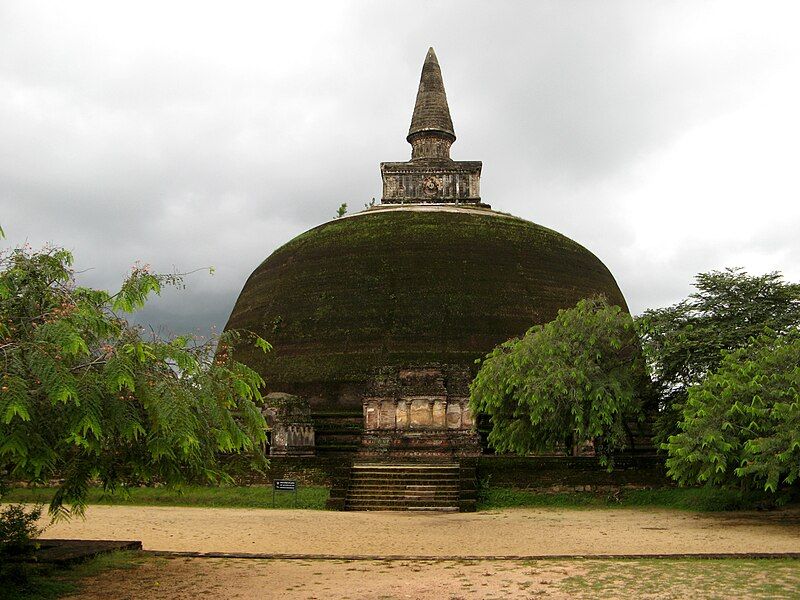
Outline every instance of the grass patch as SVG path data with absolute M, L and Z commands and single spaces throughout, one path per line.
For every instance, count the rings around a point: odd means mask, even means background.
M 61 567 L 47 564 L 23 563 L 3 566 L 0 570 L 0 598 L 7 600 L 52 600 L 65 595 L 79 592 L 81 588 L 81 581 L 85 578 L 94 576 L 109 570 L 134 568 L 149 559 L 141 553 L 136 551 L 120 551 L 100 555 L 87 561 L 71 567 Z
M 252 486 L 244 487 L 233 486 L 228 487 L 185 486 L 178 489 L 162 487 L 143 487 L 119 489 L 114 493 L 108 493 L 99 488 L 91 488 L 88 495 L 88 504 L 105 505 L 174 506 L 229 508 L 272 508 L 272 488 Z M 2 502 L 49 503 L 56 489 L 47 487 L 30 487 L 11 490 L 2 498 Z M 297 509 L 324 509 L 329 493 L 328 488 L 320 486 L 298 486 L 297 499 Z M 275 492 L 275 508 L 294 508 L 294 494 L 289 492 Z
M 764 559 L 758 560 L 736 559 L 705 560 L 697 559 L 638 559 L 627 561 L 603 561 L 589 560 L 577 562 L 582 573 L 565 578 L 555 583 L 558 589 L 574 598 L 618 597 L 722 598 L 751 598 L 755 599 L 800 598 L 800 571 L 797 559 Z
M 584 492 L 564 493 L 545 493 L 509 488 L 488 488 L 478 506 L 478 510 L 486 510 L 516 507 L 587 508 L 635 507 L 665 508 L 703 512 L 745 510 L 759 507 L 764 501 L 764 494 L 706 488 L 671 488 L 647 490 L 629 490 L 616 494 Z

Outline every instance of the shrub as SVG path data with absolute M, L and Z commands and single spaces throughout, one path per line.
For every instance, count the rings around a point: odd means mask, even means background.
M 0 514 L 0 559 L 30 555 L 36 547 L 35 541 L 43 530 L 37 525 L 42 513 L 42 506 L 38 505 L 29 511 L 25 511 L 25 506 L 21 504 L 13 504 L 6 507 Z

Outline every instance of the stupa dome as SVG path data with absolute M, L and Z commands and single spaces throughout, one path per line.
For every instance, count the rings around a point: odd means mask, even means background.
M 586 248 L 551 229 L 492 209 L 480 199 L 481 161 L 452 161 L 449 151 L 455 136 L 436 55 L 430 48 L 424 66 L 408 140 L 412 147 L 411 161 L 382 163 L 383 197 L 378 206 L 322 224 L 287 242 L 257 267 L 244 285 L 226 327 L 252 330 L 274 344 L 269 354 L 244 346 L 237 349 L 237 358 L 260 372 L 269 391 L 286 392 L 308 400 L 317 428 L 317 444 L 326 437 L 324 419 L 339 413 L 361 423 L 362 407 L 365 430 L 424 426 L 470 429 L 472 418 L 466 407 L 467 385 L 479 359 L 500 343 L 555 318 L 559 309 L 570 308 L 582 299 L 600 294 L 627 310 L 625 301 L 609 269 Z M 375 391 L 386 371 L 394 369 L 394 386 Z M 415 421 L 416 403 L 430 397 L 430 411 Z M 369 415 L 375 406 L 381 417 L 373 423 Z
M 627 306 L 611 272 L 587 249 L 555 231 L 515 217 L 482 208 L 450 205 L 386 205 L 322 224 L 285 244 L 259 265 L 246 282 L 226 327 L 251 329 L 274 343 L 270 354 L 240 349 L 240 357 L 263 375 L 269 388 L 309 396 L 313 407 L 336 410 L 336 406 L 360 408 L 364 388 L 375 368 L 391 365 L 434 363 L 470 367 L 497 344 L 524 333 L 531 325 L 551 321 L 560 309 L 574 306 L 581 298 L 603 293 L 612 303 Z

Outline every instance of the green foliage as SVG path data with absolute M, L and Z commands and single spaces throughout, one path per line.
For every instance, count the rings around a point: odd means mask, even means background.
M 164 340 L 128 323 L 119 313 L 140 309 L 150 294 L 159 292 L 163 284 L 180 284 L 180 276 L 154 274 L 146 267 L 135 267 L 117 294 L 76 286 L 71 266 L 74 258 L 65 249 L 47 248 L 37 253 L 21 247 L 0 254 L 0 469 L 9 479 L 42 482 L 57 478 L 62 482 L 50 505 L 51 515 L 69 516 L 68 503 L 78 515 L 83 511 L 89 483 L 94 480 L 110 491 L 120 484 L 157 481 L 169 484 L 198 480 L 216 482 L 227 478 L 219 453 L 247 453 L 256 464 L 264 464 L 265 422 L 260 410 L 262 377 L 231 357 L 230 346 L 250 340 L 263 352 L 270 348 L 268 343 L 252 333 L 232 331 L 206 343 L 186 336 Z
M 487 356 L 471 386 L 470 406 L 474 412 L 489 414 L 492 426 L 488 441 L 497 451 L 524 454 L 534 451 L 572 450 L 575 445 L 596 439 L 598 453 L 605 464 L 613 451 L 628 446 L 629 438 L 626 423 L 633 418 L 641 418 L 641 388 L 643 368 L 631 317 L 617 306 L 610 306 L 604 298 L 583 299 L 572 309 L 559 311 L 557 318 L 548 324 L 534 326 L 520 339 L 513 339 L 498 346 Z
M 695 282 L 696 291 L 685 300 L 665 308 L 645 311 L 636 321 L 646 359 L 661 399 L 661 412 L 657 427 L 657 441 L 663 443 L 678 431 L 677 427 L 689 387 L 700 383 L 721 364 L 724 353 L 744 347 L 767 330 L 778 336 L 797 330 L 800 325 L 800 285 L 784 282 L 780 273 L 776 272 L 754 277 L 739 269 L 727 269 L 697 275 Z
M 347 203 L 342 203 L 338 208 L 336 214 L 336 218 L 340 218 L 344 216 L 347 212 Z
M 796 488 L 800 472 L 800 334 L 778 336 L 762 336 L 749 346 L 724 355 L 720 367 L 700 383 L 690 387 L 679 426 L 680 432 L 672 436 L 662 447 L 670 452 L 667 460 L 668 474 L 682 483 L 705 483 L 722 486 L 739 485 L 746 489 L 760 487 L 771 492 Z
M 36 506 L 28 512 L 22 504 L 12 504 L 5 507 L 0 514 L 0 559 L 11 557 L 18 557 L 31 554 L 35 547 L 35 541 L 43 530 L 37 526 L 42 513 L 42 506 Z

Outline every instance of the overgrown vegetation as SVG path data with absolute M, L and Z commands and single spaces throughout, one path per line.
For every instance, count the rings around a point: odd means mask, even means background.
M 58 517 L 83 512 L 90 484 L 97 481 L 108 492 L 123 484 L 158 482 L 170 485 L 186 482 L 217 482 L 230 480 L 220 454 L 248 454 L 255 469 L 265 466 L 265 421 L 260 411 L 262 378 L 253 370 L 232 358 L 230 344 L 251 342 L 265 352 L 271 347 L 261 337 L 245 332 L 228 331 L 212 344 L 185 335 L 166 340 L 130 324 L 124 315 L 142 307 L 151 293 L 158 293 L 163 285 L 181 285 L 181 276 L 155 274 L 147 267 L 136 266 L 116 294 L 76 285 L 71 253 L 61 248 L 47 248 L 36 252 L 25 246 L 0 253 L 0 473 L 5 480 L 41 483 L 56 479 L 62 482 L 50 499 L 50 513 Z

